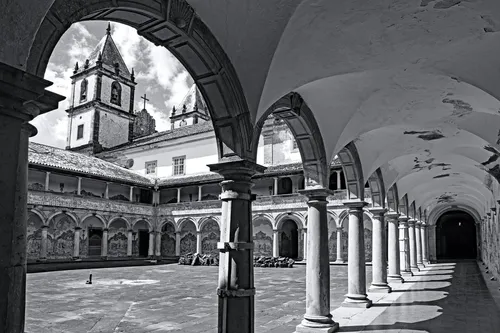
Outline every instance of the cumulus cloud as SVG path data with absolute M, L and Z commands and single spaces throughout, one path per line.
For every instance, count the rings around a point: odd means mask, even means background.
M 112 36 L 129 70 L 136 66 L 138 59 L 140 59 L 141 49 L 141 37 L 137 33 L 136 29 L 130 27 L 126 25 L 120 24 L 112 24 Z

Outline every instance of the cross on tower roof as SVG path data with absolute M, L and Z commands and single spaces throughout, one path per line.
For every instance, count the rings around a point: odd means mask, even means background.
M 146 106 L 146 102 L 150 100 L 149 99 L 148 100 L 145 92 L 144 96 L 140 96 L 142 97 L 140 98 L 144 100 L 144 105 L 143 109 L 147 109 L 144 107 Z

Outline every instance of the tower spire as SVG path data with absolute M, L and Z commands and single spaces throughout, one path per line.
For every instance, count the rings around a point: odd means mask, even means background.
M 111 34 L 111 27 L 110 22 L 108 22 L 108 26 L 106 30 L 106 34 L 109 35 Z

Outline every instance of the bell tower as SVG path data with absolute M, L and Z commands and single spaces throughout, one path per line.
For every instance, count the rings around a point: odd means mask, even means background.
M 73 72 L 70 106 L 66 111 L 69 117 L 67 142 L 66 149 L 75 150 L 92 154 L 97 153 L 107 148 L 111 148 L 131 141 L 135 116 L 133 112 L 135 88 L 136 84 L 133 70 L 129 71 L 111 35 L 111 27 L 109 23 L 105 35 L 98 44 L 83 65 L 76 64 Z

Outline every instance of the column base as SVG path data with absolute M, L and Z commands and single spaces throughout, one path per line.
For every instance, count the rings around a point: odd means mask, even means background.
M 427 267 L 425 265 L 424 263 L 419 263 L 417 264 L 419 269 L 421 270 Z
M 332 333 L 338 331 L 339 327 L 339 324 L 335 322 L 329 317 L 318 317 L 318 321 L 312 321 L 304 318 L 300 324 L 296 326 L 296 330 L 295 333 L 314 333 L 318 332 L 325 333 Z
M 79 261 L 83 260 L 79 257 L 73 257 L 73 259 L 72 257 L 73 261 Z
M 348 262 L 344 260 L 337 260 L 333 262 L 336 264 L 345 264 Z
M 388 276 L 387 280 L 388 280 L 389 283 L 402 283 L 406 282 L 404 280 L 401 276 L 402 275 L 397 275 L 399 276 Z
M 390 293 L 392 292 L 392 288 L 386 284 L 373 284 L 369 287 L 368 291 L 374 293 Z
M 106 260 L 109 258 L 106 256 L 101 256 L 101 260 Z
M 410 271 L 403 271 L 405 272 L 401 272 L 401 276 L 404 277 L 412 277 L 415 275 Z
M 420 272 L 420 270 L 418 266 L 411 266 L 410 268 L 412 272 Z
M 347 297 L 341 305 L 342 307 L 355 308 L 370 308 L 372 305 L 372 301 L 365 296 L 367 295 L 346 295 Z

